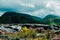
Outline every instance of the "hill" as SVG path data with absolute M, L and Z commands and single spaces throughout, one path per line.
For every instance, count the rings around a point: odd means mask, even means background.
M 13 12 L 7 12 L 3 14 L 0 18 L 0 23 L 41 23 L 39 21 L 42 19 L 40 18 L 26 14 Z
M 47 24 L 52 25 L 50 24 L 54 25 L 52 24 L 56 25 L 60 25 L 60 17 L 53 15 L 48 15 L 44 18 L 40 18 L 35 16 L 32 16 L 27 14 L 21 13 L 11 12 L 7 12 L 3 14 L 0 18 L 0 23 L 6 23 L 4 24 L 8 23 L 10 24 L 11 23 L 34 23 L 43 24 Z
M 44 21 L 44 23 L 49 24 L 55 24 L 59 25 L 60 23 L 60 17 L 58 16 L 52 15 L 48 15 L 43 19 Z

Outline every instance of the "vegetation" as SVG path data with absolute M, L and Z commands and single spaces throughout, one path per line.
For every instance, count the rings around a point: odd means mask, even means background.
M 24 38 L 31 37 L 36 37 L 37 33 L 35 30 L 31 30 L 26 27 L 23 27 L 20 32 L 20 38 Z
M 0 23 L 37 23 L 46 24 L 50 24 L 48 25 L 53 24 L 60 25 L 60 17 L 53 15 L 48 15 L 44 18 L 41 18 L 33 16 L 26 14 L 19 13 L 13 12 L 7 12 L 1 16 L 0 19 Z

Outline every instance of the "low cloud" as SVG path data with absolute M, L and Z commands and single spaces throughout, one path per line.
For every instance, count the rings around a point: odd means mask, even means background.
M 60 16 L 60 1 L 58 0 L 0 0 L 0 11 L 6 12 L 4 11 L 10 11 L 21 12 L 31 15 L 39 17 L 43 17 L 42 16 L 45 17 L 47 15 L 51 14 Z M 2 14 L 1 12 L 0 15 Z M 43 15 L 44 15 L 45 16 L 43 16 Z

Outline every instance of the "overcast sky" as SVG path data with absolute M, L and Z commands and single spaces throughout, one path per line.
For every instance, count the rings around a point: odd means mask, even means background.
M 0 0 L 0 15 L 1 15 L 5 12 L 7 11 L 18 12 L 26 13 L 27 14 L 39 17 L 45 17 L 47 15 L 51 14 L 60 16 L 60 0 Z

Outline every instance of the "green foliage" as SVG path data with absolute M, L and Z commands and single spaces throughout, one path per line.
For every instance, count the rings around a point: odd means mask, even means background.
M 33 38 L 37 37 L 37 32 L 34 30 L 30 30 L 30 32 L 29 37 L 33 37 Z
M 36 37 L 37 36 L 37 32 L 35 30 L 31 30 L 26 27 L 23 27 L 17 34 L 18 37 L 23 38 L 32 37 Z

